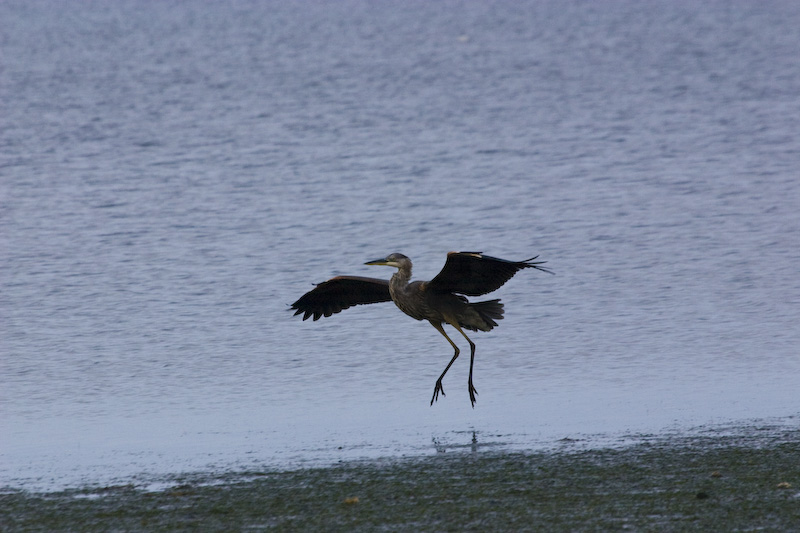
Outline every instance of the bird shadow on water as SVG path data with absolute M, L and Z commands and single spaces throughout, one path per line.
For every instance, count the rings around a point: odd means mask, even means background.
M 437 453 L 444 453 L 448 451 L 460 452 L 467 451 L 476 455 L 479 451 L 496 451 L 507 447 L 512 443 L 499 440 L 488 440 L 493 437 L 502 439 L 502 435 L 485 434 L 479 431 L 474 430 L 452 431 L 453 436 L 432 436 L 432 444 Z M 472 439 L 467 439 L 470 435 Z

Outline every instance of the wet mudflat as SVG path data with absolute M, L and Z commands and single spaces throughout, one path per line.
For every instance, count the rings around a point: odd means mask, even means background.
M 171 478 L 169 488 L 155 492 L 131 485 L 41 493 L 8 491 L 0 496 L 0 525 L 3 531 L 42 530 L 106 531 L 111 530 L 202 530 L 433 531 L 521 530 L 749 531 L 753 530 L 788 531 L 800 524 L 800 429 L 751 426 L 734 435 L 730 432 L 697 436 L 644 438 L 634 445 L 617 448 L 587 449 L 579 442 L 565 442 L 561 450 L 525 453 L 489 453 L 447 452 L 424 458 L 394 459 L 387 462 L 349 462 L 332 467 L 280 472 L 257 471 Z

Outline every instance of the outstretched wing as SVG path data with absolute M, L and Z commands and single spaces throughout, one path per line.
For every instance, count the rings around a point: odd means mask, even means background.
M 351 276 L 338 276 L 319 284 L 312 290 L 306 293 L 291 306 L 291 310 L 296 310 L 295 315 L 303 313 L 303 321 L 312 316 L 315 321 L 323 316 L 327 317 L 355 305 L 391 301 L 389 290 L 389 280 Z
M 450 292 L 472 296 L 479 296 L 497 290 L 520 270 L 526 268 L 532 268 L 553 274 L 551 271 L 541 266 L 545 262 L 535 262 L 538 256 L 518 262 L 510 261 L 484 255 L 480 252 L 450 252 L 447 256 L 446 264 L 438 275 L 426 284 L 426 289 L 438 292 Z

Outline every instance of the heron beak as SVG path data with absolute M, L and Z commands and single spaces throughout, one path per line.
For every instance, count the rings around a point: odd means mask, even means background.
M 388 264 L 386 259 L 385 258 L 371 261 L 365 263 L 365 265 L 381 265 L 385 266 Z

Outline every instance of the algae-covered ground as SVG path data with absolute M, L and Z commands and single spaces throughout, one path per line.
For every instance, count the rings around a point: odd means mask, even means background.
M 331 467 L 279 472 L 272 471 L 183 476 L 167 489 L 155 492 L 131 485 L 81 489 L 39 494 L 7 489 L 0 496 L 0 530 L 5 531 L 222 531 L 668 531 L 800 531 L 800 429 L 751 428 L 745 434 L 643 439 L 637 444 L 619 448 L 588 449 L 568 442 L 558 451 L 520 453 L 444 452 L 431 457 L 347 463 Z

